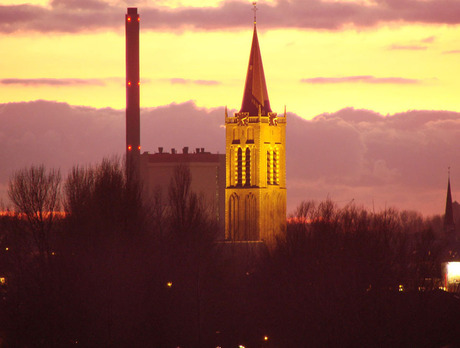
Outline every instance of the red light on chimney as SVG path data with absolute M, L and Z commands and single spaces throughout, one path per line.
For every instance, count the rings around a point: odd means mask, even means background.
M 138 22 L 140 22 L 140 17 L 137 18 Z
M 140 86 L 140 82 L 138 82 L 138 86 Z
M 128 22 L 131 22 L 131 17 L 128 16 L 127 19 Z
M 128 147 L 129 152 L 130 151 L 132 150 L 132 146 L 130 144 Z
M 138 149 L 139 150 L 141 150 L 141 146 L 139 144 Z
M 131 81 L 128 81 L 128 86 L 131 86 Z

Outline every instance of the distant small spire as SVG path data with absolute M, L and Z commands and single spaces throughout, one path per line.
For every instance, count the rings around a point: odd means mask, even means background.
M 255 1 L 251 4 L 253 4 L 254 20 L 254 27 L 256 24 L 256 16 L 257 6 L 257 2 Z
M 450 176 L 450 167 L 448 167 L 448 183 L 447 190 L 446 205 L 444 219 L 444 225 L 446 232 L 454 232 L 455 230 L 455 225 L 453 215 L 452 197 L 451 193 Z

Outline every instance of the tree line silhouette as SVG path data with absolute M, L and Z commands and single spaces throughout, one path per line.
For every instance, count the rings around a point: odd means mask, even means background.
M 216 240 L 217 225 L 202 198 L 191 190 L 191 175 L 187 167 L 180 166 L 175 171 L 165 197 L 159 191 L 152 197 L 143 197 L 141 183 L 127 180 L 124 166 L 117 160 L 106 159 L 94 167 L 74 167 L 63 182 L 59 171 L 33 166 L 13 173 L 7 190 L 13 207 L 0 220 L 0 276 L 4 280 L 0 287 L 0 346 L 11 347 L 191 347 L 271 347 L 394 346 L 440 347 L 456 342 L 460 326 L 460 305 L 457 297 L 437 290 L 440 273 L 440 256 L 444 246 L 441 238 L 442 218 L 427 219 L 416 213 L 391 209 L 375 213 L 351 204 L 341 208 L 329 200 L 319 203 L 303 201 L 289 219 L 286 234 L 279 237 L 274 245 L 229 243 Z

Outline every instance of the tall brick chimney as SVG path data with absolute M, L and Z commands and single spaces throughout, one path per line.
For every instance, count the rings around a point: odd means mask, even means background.
M 140 175 L 140 153 L 141 149 L 140 142 L 140 84 L 139 61 L 139 26 L 140 18 L 137 12 L 137 8 L 128 8 L 125 18 L 126 40 L 126 166 L 128 179 L 134 179 L 138 180 Z

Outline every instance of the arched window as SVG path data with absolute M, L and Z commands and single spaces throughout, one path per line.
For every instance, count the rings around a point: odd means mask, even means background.
M 276 148 L 273 152 L 273 160 L 272 158 L 273 166 L 273 184 L 279 184 L 279 175 L 278 156 L 278 152 Z
M 247 186 L 251 186 L 251 152 L 249 148 L 246 148 L 245 159 L 246 159 L 245 168 L 246 177 L 246 181 L 245 185 Z
M 256 203 L 256 199 L 253 193 L 249 193 L 245 198 L 245 202 L 244 217 L 245 215 L 244 224 L 244 235 L 242 236 L 244 240 L 258 240 L 257 221 Z
M 247 140 L 249 141 L 253 141 L 254 139 L 254 129 L 252 127 L 248 127 L 247 132 Z
M 233 140 L 238 140 L 239 138 L 238 128 L 235 127 L 233 130 Z
M 239 217 L 239 206 L 238 197 L 234 194 L 233 193 L 230 197 L 229 202 L 229 220 L 228 222 L 229 226 L 228 234 L 226 237 L 231 240 L 235 240 L 238 238 L 237 234 L 239 226 L 238 227 Z
M 271 170 L 272 172 L 271 163 L 271 156 L 270 151 L 267 151 L 267 184 L 271 184 Z
M 242 153 L 242 149 L 240 148 L 238 148 L 237 157 L 237 184 L 238 186 L 242 186 L 243 181 L 243 166 Z

